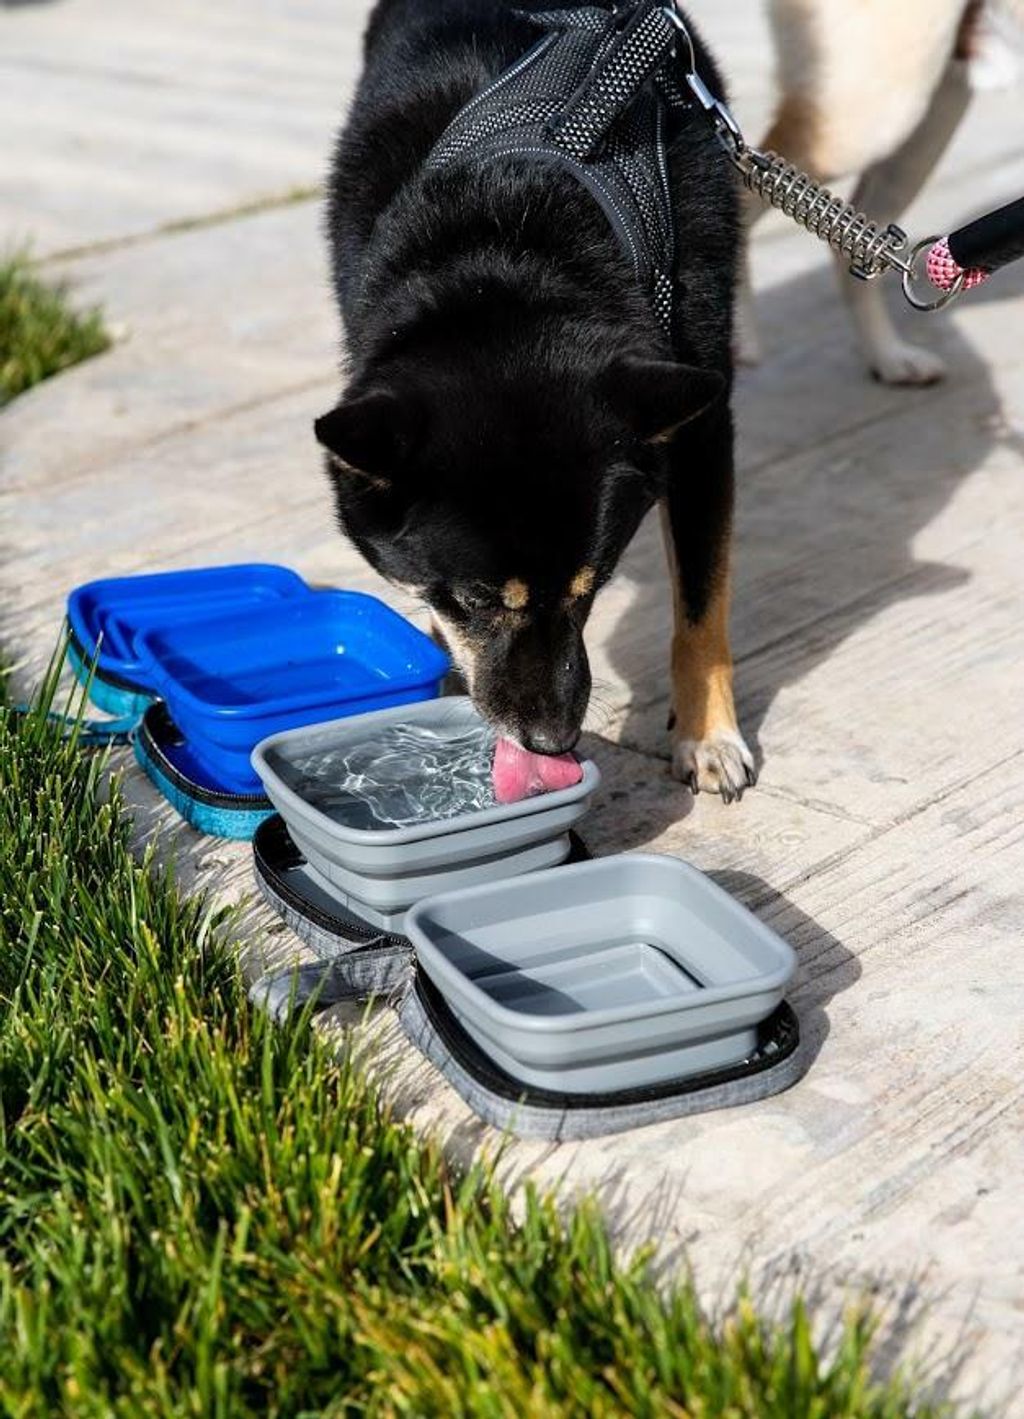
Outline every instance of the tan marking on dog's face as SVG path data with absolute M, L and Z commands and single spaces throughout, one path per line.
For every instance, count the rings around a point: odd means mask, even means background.
M 584 566 L 577 573 L 570 584 L 569 591 L 569 598 L 574 601 L 588 598 L 593 592 L 597 578 L 596 569 L 590 566 Z
M 523 611 L 529 603 L 530 595 L 529 587 L 518 578 L 512 578 L 506 582 L 502 590 L 501 596 L 504 606 L 510 611 Z
M 446 648 L 456 667 L 465 679 L 468 691 L 472 695 L 475 678 L 476 661 L 479 648 L 463 629 L 455 625 L 448 619 L 432 608 L 431 615 L 434 628 L 443 639 Z

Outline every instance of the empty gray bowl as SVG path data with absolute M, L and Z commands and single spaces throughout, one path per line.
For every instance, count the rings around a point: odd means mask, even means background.
M 368 730 L 403 724 L 458 730 L 482 723 L 469 698 L 455 697 L 418 703 L 285 732 L 261 742 L 251 759 L 273 805 L 283 817 L 293 841 L 306 860 L 315 881 L 328 888 L 339 901 L 382 929 L 400 931 L 407 909 L 422 898 L 563 864 L 571 851 L 570 832 L 586 812 L 601 778 L 593 762 L 582 761 L 583 778 L 578 785 L 512 805 L 491 807 L 453 817 L 404 827 L 356 827 L 345 823 L 343 811 L 324 812 L 296 791 L 296 763 L 365 741 Z
M 626 854 L 425 900 L 411 910 L 405 924 L 420 964 L 475 1043 L 515 1081 L 560 1093 L 605 1094 L 683 1079 L 740 1063 L 756 1051 L 758 1027 L 779 1005 L 797 964 L 791 948 L 703 874 L 675 858 Z

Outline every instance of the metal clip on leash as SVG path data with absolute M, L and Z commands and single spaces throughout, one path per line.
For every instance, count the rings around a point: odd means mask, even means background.
M 748 189 L 849 260 L 851 275 L 869 282 L 893 270 L 901 273 L 905 299 L 918 311 L 935 311 L 949 304 L 963 292 L 983 283 L 993 271 L 1024 257 L 1024 198 L 981 218 L 944 239 L 932 235 L 909 250 L 909 235 L 895 223 L 883 227 L 777 154 L 750 148 L 727 104 L 711 92 L 698 73 L 694 45 L 677 0 L 671 0 L 666 12 L 680 35 L 685 49 L 679 56 L 686 69 L 685 81 Z M 922 275 L 929 281 L 928 297 L 921 293 Z

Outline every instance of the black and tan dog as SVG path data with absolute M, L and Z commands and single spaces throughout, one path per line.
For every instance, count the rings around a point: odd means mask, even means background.
M 594 601 L 648 511 L 661 503 L 677 608 L 672 663 L 675 773 L 694 787 L 735 797 L 754 781 L 754 764 L 735 721 L 729 642 L 729 549 L 733 500 L 732 327 L 739 221 L 735 180 L 707 124 L 699 116 L 675 118 L 667 149 L 678 253 L 671 341 L 640 288 L 603 211 L 573 174 L 521 155 L 430 170 L 426 159 L 457 112 L 535 44 L 537 32 L 524 13 L 548 9 L 536 0 L 381 0 L 369 21 L 365 70 L 334 161 L 329 219 L 335 281 L 347 331 L 348 389 L 339 407 L 317 422 L 317 436 L 327 449 L 342 527 L 378 572 L 427 601 L 483 714 L 533 753 L 557 754 L 572 748 L 579 735 L 592 687 L 583 633 Z M 721 84 L 710 59 L 698 44 L 699 68 L 712 87 Z

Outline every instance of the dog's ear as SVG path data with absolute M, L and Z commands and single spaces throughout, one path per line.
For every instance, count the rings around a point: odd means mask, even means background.
M 314 427 L 317 440 L 327 451 L 338 473 L 362 477 L 382 487 L 389 486 L 404 466 L 415 437 L 417 417 L 411 404 L 390 389 L 379 388 L 345 400 L 331 412 L 316 420 Z
M 719 373 L 673 362 L 622 358 L 613 363 L 602 375 L 600 383 L 601 392 L 616 413 L 629 425 L 640 440 L 652 443 L 668 443 L 678 428 L 696 418 L 713 404 L 725 390 L 725 379 Z

